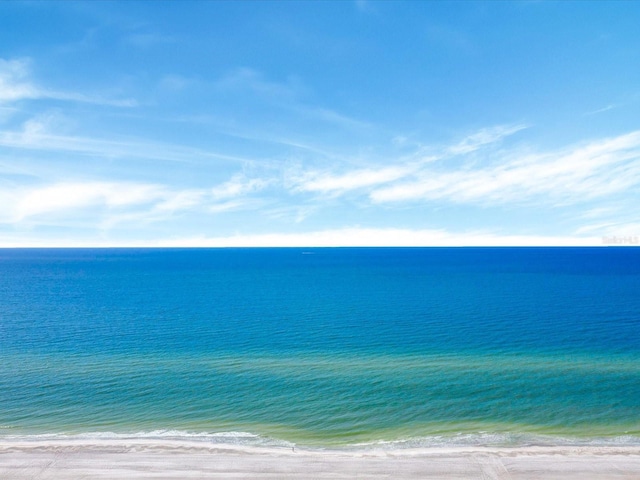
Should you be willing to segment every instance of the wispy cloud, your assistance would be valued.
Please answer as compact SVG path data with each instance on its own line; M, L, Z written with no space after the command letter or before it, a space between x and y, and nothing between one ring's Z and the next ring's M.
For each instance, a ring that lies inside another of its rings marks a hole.
M618 197L616 200L607 202L600 202L600 206L588 209L579 216L579 220L587 223L580 225L575 231L576 234L595 234L611 236L632 235L640 236L640 224L638 221L638 207L635 201L635 195L632 195L631 201L622 201L625 197Z
M264 200L251 195L268 186L269 181L255 178L250 179L238 174L227 182L210 189L197 188L177 189L166 185L136 182L100 181L66 181L35 185L30 187L20 186L0 190L0 223L17 226L45 224L66 224L69 219L86 218L88 227L111 228L118 224L130 222L150 223L165 220L179 212L198 210L204 214L217 214L234 210L258 208L264 204Z
M588 234L592 235L599 234L603 234L609 230L617 224L614 222L606 222L602 223L584 225L576 229L575 232L576 235L583 235Z
M609 104L604 107L591 111L585 113L584 116L588 116L606 112L607 111L620 107L620 105L614 104Z
M529 127L523 124L516 125L501 125L482 129L468 136L458 143L449 148L449 153L456 155L470 153L479 149L484 146L498 142L502 139Z
M609 222L585 225L575 230L575 235L597 235L601 237L620 237L622 241L621 244L628 243L637 243L637 241L631 242L625 242L622 237L633 237L636 239L640 239L640 222L636 221L613 221Z
M453 145L442 148L432 147L433 154L424 155L425 146L419 146L416 152L405 159L395 160L393 165L337 171L329 170L309 170L301 172L296 172L289 175L289 183L293 191L321 193L337 196L356 190L368 190L390 184L396 184L404 179L407 183L402 186L409 185L426 172L425 165L456 156L463 156L482 149L499 142L503 139L527 127L523 125L502 125L482 129L466 137Z
M271 207L263 210L263 214L268 218L280 221L284 220L285 222L301 223L320 208L318 205L307 205L303 204L301 205L291 205Z
M0 102L8 102L20 100L26 98L37 98L39 94L38 89L31 85L27 78L28 64L27 60L10 60L0 59Z
M404 166L395 166L354 170L341 174L333 174L328 172L316 171L311 171L305 172L296 178L291 179L295 190L301 191L322 193L341 194L350 191L379 185L392 182L406 177L417 169L415 165L406 165Z
M640 130L625 135L592 143L575 149L556 153L536 154L521 157L509 158L496 165L447 171L423 169L413 179L377 189L371 192L370 199L377 203L413 201L445 200L456 203L482 203L507 204L511 202L536 201L571 203L624 191L640 182Z
M176 122L185 123L208 127L223 135L230 137L244 140L258 144L271 144L277 146L290 147L297 150L304 150L317 157L333 158L338 156L336 153L331 151L332 146L328 145L321 146L313 144L312 140L303 141L296 138L296 132L286 132L279 134L271 132L266 129L263 130L259 127L252 127L232 121L221 115L202 114L204 115L193 115L170 117L161 120L172 123ZM175 88L183 88L181 84L181 80L177 78L177 84ZM349 118L344 121L350 123Z
M46 99L77 102L119 107L132 107L138 103L132 99L117 99L105 97L100 95L77 92L61 91L40 86L34 83L31 77L31 61L27 59L16 59L8 60L0 58L0 103L8 103L23 100L31 100Z
M62 183L20 190L14 193L14 200L11 217L13 221L21 221L35 216L66 212L98 205L114 208L146 203L157 200L163 196L162 188L152 185L124 183L88 182L84 183Z
M362 129L371 128L371 124L367 122L347 116L336 111L326 108L306 106L307 105L300 105L294 108L299 113L305 116L312 117L325 122L342 126L351 129Z
M196 148L157 142L141 142L121 140L115 140L59 134L52 130L48 117L39 116L24 122L21 129L0 131L0 147L56 152L68 152L108 158L147 159L190 163L210 159L226 160L237 162L245 162L249 159Z
M242 67L234 70L228 73L216 81L214 85L217 89L229 91L248 91L253 93L275 101L291 100L299 96L303 91L302 85L298 82L292 79L285 82L277 82L266 79L264 75L258 71L247 67Z
M243 99L249 94L258 98L264 103L300 116L300 117L335 125L345 128L353 129L371 128L369 123L349 116L327 107L310 104L305 99L311 91L298 77L290 77L282 81L276 81L269 79L259 71L250 68L242 67L234 70L219 79L213 84L214 88L222 92L240 94Z
M240 200L228 200L211 204L207 209L208 213L217 214L227 212L240 210L247 206L247 202Z
M249 194L257 192L265 188L271 184L273 180L261 178L248 178L242 174L236 174L231 179L224 183L214 187L211 191L211 195L214 200L223 200L232 199Z
M619 206L607 205L609 206L601 206L589 209L581 214L580 217L586 219L592 219L597 218L610 217L621 211L621 207Z
M232 211L245 210L259 210L266 202L263 196L258 196L263 190L275 184L277 179L273 178L248 177L243 173L239 173L234 175L227 181L213 187L208 193L208 203L207 211L212 214L218 214Z
M108 208L99 213L103 214L98 226L101 231L107 231L123 224L142 226L165 221L176 214L200 208L206 196L205 191L195 189L183 191L172 190L166 187L159 187L159 196L142 203L123 206L124 208Z
M15 226L24 225L64 223L68 219L74 219L87 214L94 220L85 226L103 224L111 216L138 218L145 217L155 219L168 216L177 211L192 208L200 204L206 193L200 190L174 190L162 185L130 182L81 181L68 181L28 187L16 187L12 189L3 189L1 197L3 201L0 210L0 223L11 224ZM115 221L107 221L112 226Z

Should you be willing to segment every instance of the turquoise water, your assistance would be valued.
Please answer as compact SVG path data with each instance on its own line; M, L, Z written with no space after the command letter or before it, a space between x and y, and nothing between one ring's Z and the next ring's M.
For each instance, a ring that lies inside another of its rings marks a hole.
M218 249L0 250L0 438L99 437L166 437L255 445L298 445L336 447L496 444L640 444L640 248L565 248L293 249Z

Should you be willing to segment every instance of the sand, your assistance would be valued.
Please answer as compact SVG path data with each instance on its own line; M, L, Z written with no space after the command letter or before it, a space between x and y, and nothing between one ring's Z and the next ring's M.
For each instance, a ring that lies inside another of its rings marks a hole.
M640 479L640 447L530 447L496 448L488 447L408 449L399 450L323 451L280 448L255 448L198 443L145 440L90 440L61 440L57 441L0 441L0 478L11 480L34 479L188 479L197 478L220 479L436 479L591 480Z

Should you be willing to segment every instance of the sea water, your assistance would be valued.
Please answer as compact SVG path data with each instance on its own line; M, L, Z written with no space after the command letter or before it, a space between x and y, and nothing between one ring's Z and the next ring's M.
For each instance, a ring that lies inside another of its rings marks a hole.
M350 448L454 445L603 444L640 444L640 248L602 247L598 248L492 248L14 249L0 250L0 439L164 437L246 445L301 445L316 448Z

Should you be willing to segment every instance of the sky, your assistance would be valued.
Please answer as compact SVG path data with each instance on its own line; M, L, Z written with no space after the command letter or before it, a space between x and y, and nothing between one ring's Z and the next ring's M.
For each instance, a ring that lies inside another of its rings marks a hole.
M640 236L640 2L510 1L342 1L123 1L119 2L29 1L0 2L0 247L179 246L350 246L574 245L633 244Z

